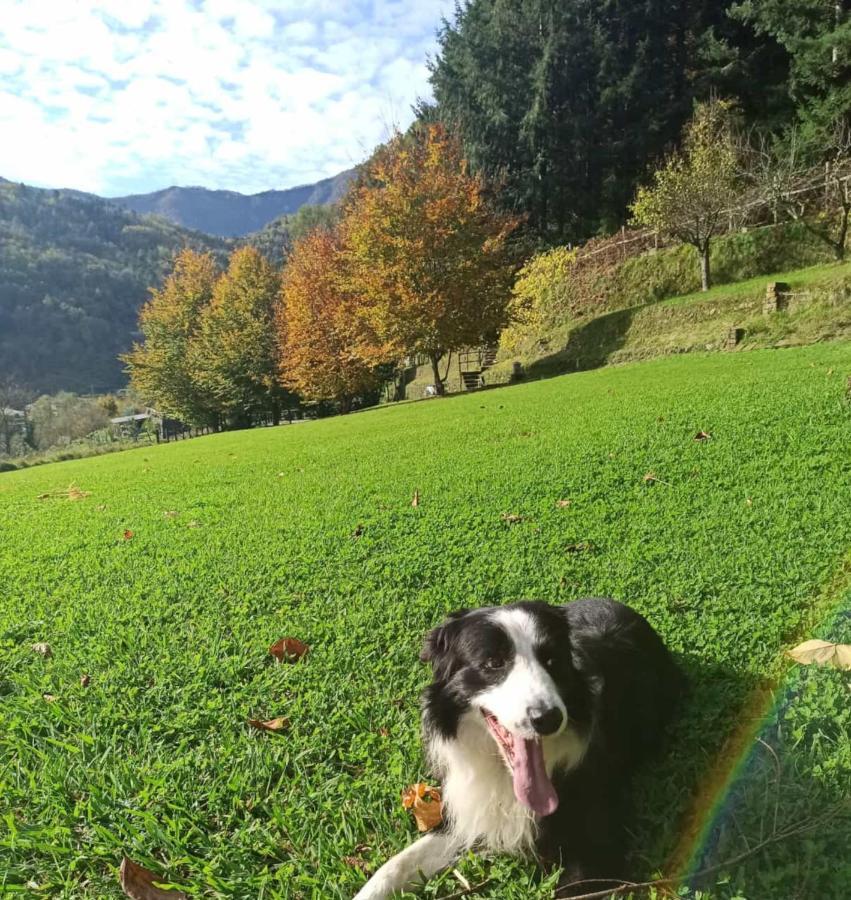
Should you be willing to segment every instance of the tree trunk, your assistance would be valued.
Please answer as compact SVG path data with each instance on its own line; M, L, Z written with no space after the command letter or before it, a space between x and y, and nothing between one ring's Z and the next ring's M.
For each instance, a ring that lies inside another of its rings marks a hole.
M711 285L710 268L709 243L708 240L703 247L699 248L700 256L701 278L701 290L704 292L708 291Z
M439 362L441 354L436 352L429 354L433 372L435 392L439 395L444 395L444 386L439 371Z
M836 244L834 250L837 261L842 262L845 258L846 243L849 223L849 213L851 213L851 206L845 205L842 210L840 228Z
M277 399L273 399L271 408L272 424L277 427L281 421L281 407L280 403Z

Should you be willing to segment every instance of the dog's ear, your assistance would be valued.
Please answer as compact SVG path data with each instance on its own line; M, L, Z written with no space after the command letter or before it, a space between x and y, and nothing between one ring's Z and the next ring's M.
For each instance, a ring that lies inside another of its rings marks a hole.
M462 609L448 615L446 621L429 632L426 636L420 658L421 662L432 662L445 653L449 648L457 628L454 627L456 622L468 614L470 610Z

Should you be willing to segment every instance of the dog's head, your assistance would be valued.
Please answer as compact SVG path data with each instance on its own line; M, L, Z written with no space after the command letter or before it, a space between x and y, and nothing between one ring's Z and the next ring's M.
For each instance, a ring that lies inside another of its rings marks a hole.
M538 602L522 603L455 613L427 635L421 658L433 664L434 684L429 695L450 701L452 717L459 722L463 716L489 731L514 778L517 799L541 814L554 811L557 798L544 768L544 743L558 738L568 726L569 702L578 677L572 661L569 627L563 609Z

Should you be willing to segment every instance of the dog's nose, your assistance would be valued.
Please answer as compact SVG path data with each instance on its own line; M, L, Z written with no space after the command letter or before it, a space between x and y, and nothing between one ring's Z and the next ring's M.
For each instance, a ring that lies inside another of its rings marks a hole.
M529 717L532 726L537 733L541 735L550 735L555 733L561 728L564 717L563 713L558 707L553 707L542 711L538 710L530 710Z

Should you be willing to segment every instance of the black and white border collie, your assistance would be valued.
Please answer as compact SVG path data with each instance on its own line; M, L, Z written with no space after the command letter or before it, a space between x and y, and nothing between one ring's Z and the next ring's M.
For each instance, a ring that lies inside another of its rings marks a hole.
M448 866L469 849L533 856L543 862L564 867L563 886L586 880L579 893L619 886L624 878L626 823L630 782L637 765L657 747L683 688L683 679L659 636L641 615L612 599L589 598L558 606L534 601L458 612L428 634L421 657L433 666L433 680L422 697L423 738L429 760L442 785L445 823L385 863L358 893L355 900L376 900L413 887Z

